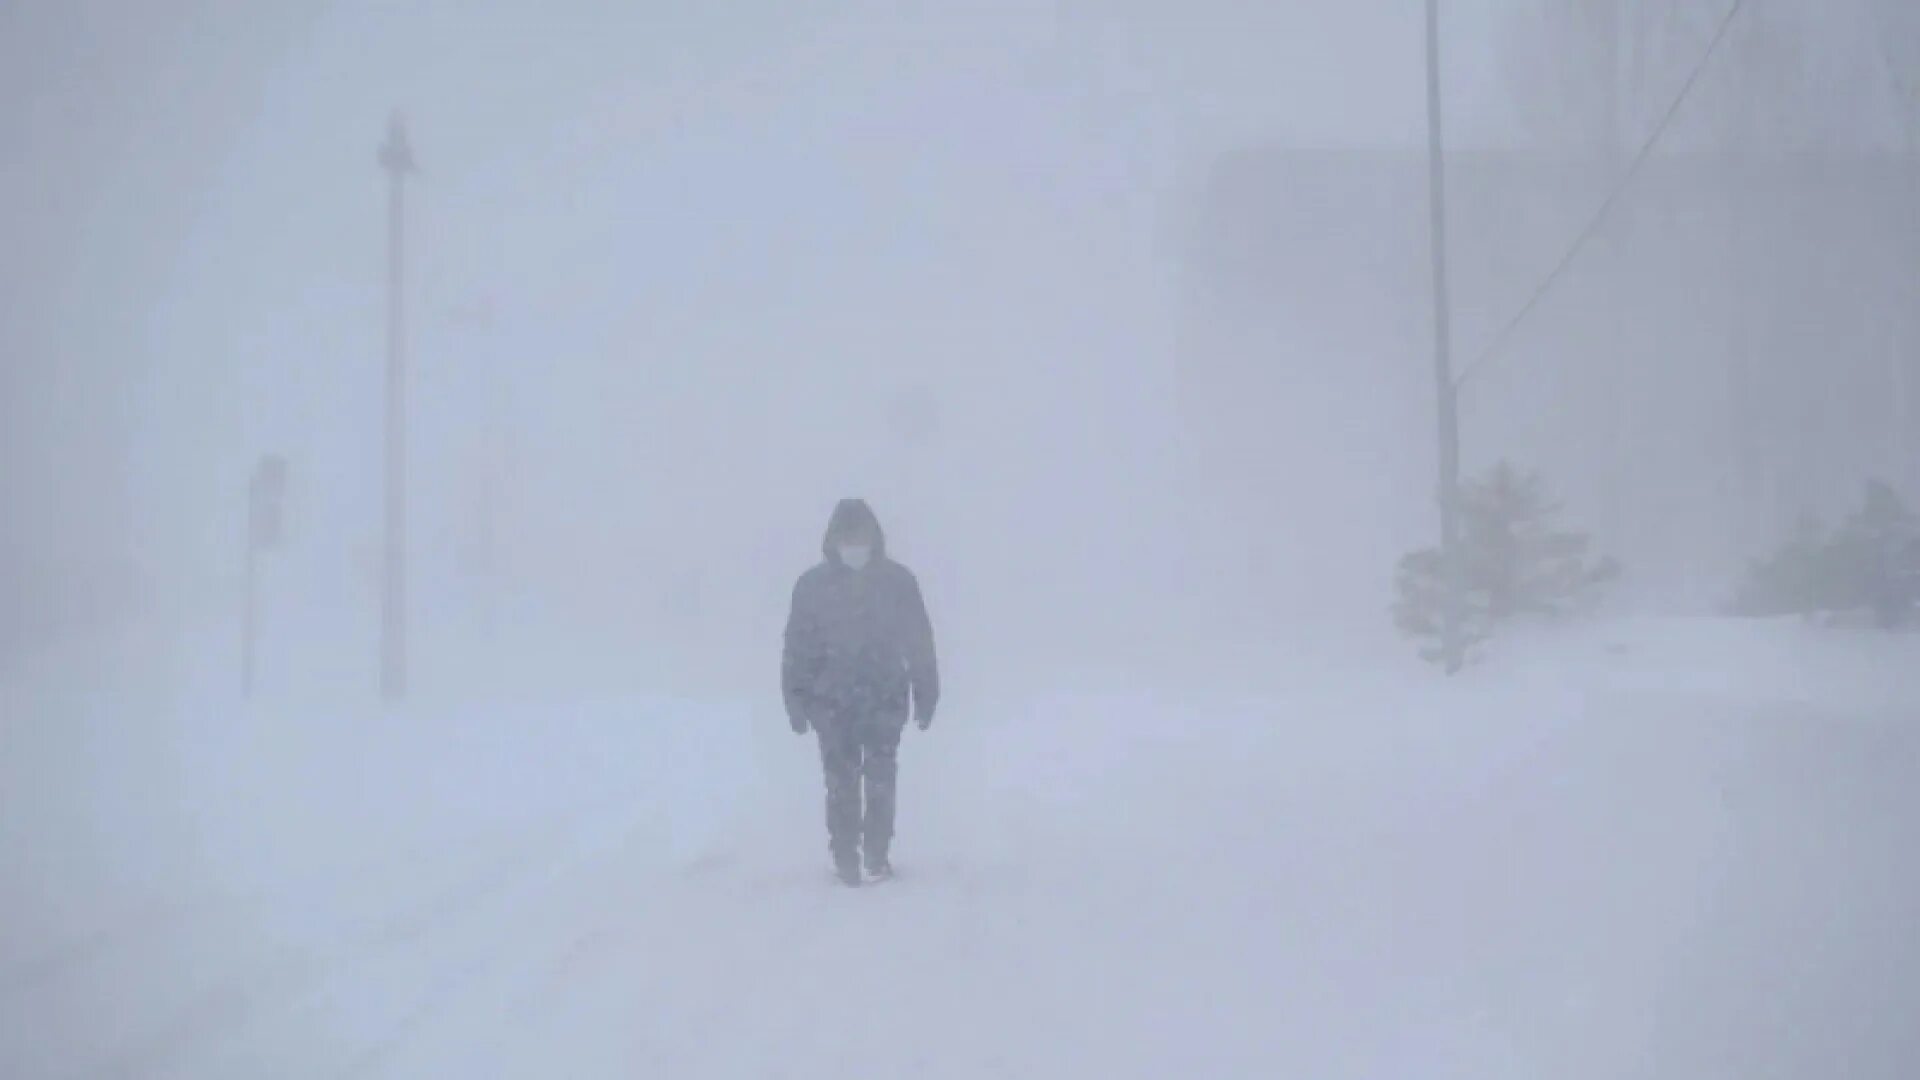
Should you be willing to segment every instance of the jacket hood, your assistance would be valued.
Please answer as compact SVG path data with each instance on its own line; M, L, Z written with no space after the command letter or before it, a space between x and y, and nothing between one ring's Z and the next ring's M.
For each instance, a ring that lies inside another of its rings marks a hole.
M876 515L863 499L844 499L835 508L828 524L822 546L824 556L830 562L838 565L840 561L837 548L843 541L862 536L868 537L872 540L874 560L879 561L886 557L885 536Z

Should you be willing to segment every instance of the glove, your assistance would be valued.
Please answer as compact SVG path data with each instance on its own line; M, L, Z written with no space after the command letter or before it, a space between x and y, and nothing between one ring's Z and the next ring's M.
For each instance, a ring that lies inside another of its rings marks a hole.
M934 717L934 706L931 701L922 705L916 703L916 724L920 731L925 732L931 727Z
M796 712L789 715L791 729L797 735L807 735L810 729L809 722L803 714Z

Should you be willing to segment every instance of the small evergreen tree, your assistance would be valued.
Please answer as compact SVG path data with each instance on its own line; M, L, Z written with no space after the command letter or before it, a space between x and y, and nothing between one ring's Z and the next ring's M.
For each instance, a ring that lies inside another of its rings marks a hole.
M1393 609L1396 626L1406 635L1427 641L1420 649L1422 659L1439 664L1446 659L1441 647L1442 621L1446 592L1445 560L1439 548L1427 548L1408 553L1399 560L1396 573L1397 599ZM1463 589L1461 597L1461 635L1464 652L1470 657L1491 632L1485 604L1469 590Z
M1501 461L1483 478L1463 483L1460 495L1461 622L1463 639L1470 647L1484 641L1498 624L1518 616L1564 616L1584 610L1597 595L1597 587L1617 576L1620 568L1612 559L1591 559L1591 537L1558 526L1560 507L1548 494L1543 479ZM1447 578L1442 553L1431 548L1408 553L1397 565L1394 615L1397 626L1412 637L1439 639ZM1422 648L1423 658L1439 659L1437 644Z
M1484 479L1463 484L1461 500L1465 582L1470 594L1483 598L1488 619L1494 623L1522 614L1565 615L1583 608L1594 596L1593 586L1617 576L1618 566L1611 560L1589 561L1591 538L1585 534L1559 528L1556 523L1561 507L1547 495L1545 483L1537 474L1523 473L1504 461L1495 466Z
M1796 522L1792 536L1785 546L1771 556L1752 564L1732 606L1733 613L1750 616L1771 616L1809 613L1826 608L1834 594L1835 569L1830 542L1818 520L1811 515L1802 515Z
M1920 525L1892 488L1881 481L1869 482L1861 505L1842 526L1835 539L1839 595L1842 608L1870 611L1879 625L1888 628L1905 624L1914 606L1916 578L1920 578L1920 561L1915 558L1916 545L1920 545Z
M1752 565L1732 605L1733 613L1752 616L1804 615L1869 612L1880 626L1892 628L1911 621L1920 592L1920 522L1889 485L1876 481L1868 484L1860 506L1829 537L1812 518L1802 518L1787 544L1773 555Z

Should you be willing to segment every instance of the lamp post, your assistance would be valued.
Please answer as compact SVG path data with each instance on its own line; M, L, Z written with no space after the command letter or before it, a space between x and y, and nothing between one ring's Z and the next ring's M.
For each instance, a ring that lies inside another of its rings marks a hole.
M385 522L382 624L380 655L380 689L384 699L397 702L405 697L407 682L406 620L405 379L403 279L404 273L404 181L415 166L403 119L396 113L391 119L386 139L379 150L379 162L389 179L388 304L385 423Z

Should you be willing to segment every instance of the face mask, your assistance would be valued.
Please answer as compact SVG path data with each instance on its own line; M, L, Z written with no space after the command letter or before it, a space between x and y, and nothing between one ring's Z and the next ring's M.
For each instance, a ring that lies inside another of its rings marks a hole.
M841 562L852 570L862 570L870 560L871 548L866 545L851 545L842 545L837 549Z

